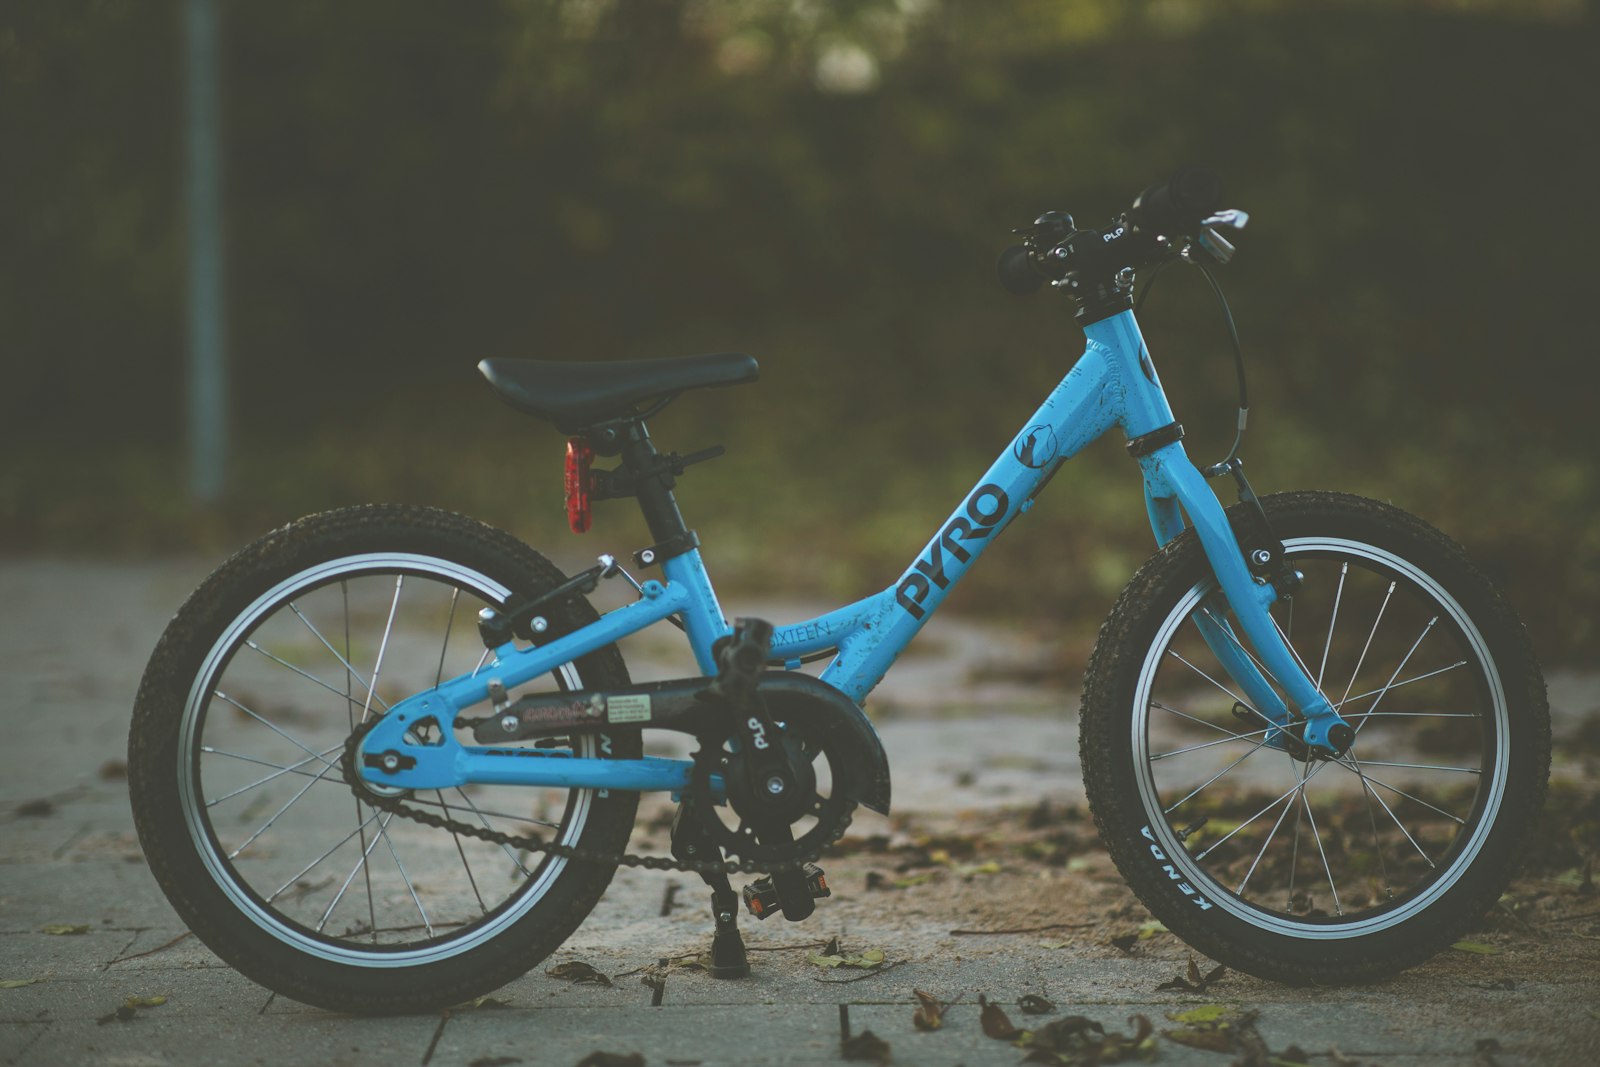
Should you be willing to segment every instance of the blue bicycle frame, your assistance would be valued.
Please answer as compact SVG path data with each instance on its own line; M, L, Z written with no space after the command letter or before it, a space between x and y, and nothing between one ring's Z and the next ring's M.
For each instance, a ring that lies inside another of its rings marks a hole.
M835 611L775 629L771 652L792 669L814 653L838 652L820 678L860 704L954 586L1007 525L1030 506L1058 466L1115 426L1133 440L1173 424L1173 415L1131 310L1086 325L1085 353L892 587ZM362 753L391 752L415 761L393 772L363 767L368 781L391 788L437 789L471 782L681 792L690 781L689 761L652 758L629 760L582 758L554 750L516 749L517 759L505 759L507 750L465 746L455 740L452 725L457 712L490 699L491 682L510 690L669 617L680 617L702 675L714 675L713 642L730 631L697 548L663 562L665 582L645 581L640 599L564 636L534 647L500 646L487 665L397 703L363 739ZM1254 711L1269 722L1268 744L1294 720L1291 707L1305 719L1304 742L1326 746L1330 729L1343 723L1286 643L1267 611L1278 595L1271 584L1253 578L1221 505L1176 439L1140 457L1148 514L1158 542L1167 544L1191 522L1244 639L1214 609L1195 617L1203 636ZM436 718L443 741L429 745L406 739L411 723Z

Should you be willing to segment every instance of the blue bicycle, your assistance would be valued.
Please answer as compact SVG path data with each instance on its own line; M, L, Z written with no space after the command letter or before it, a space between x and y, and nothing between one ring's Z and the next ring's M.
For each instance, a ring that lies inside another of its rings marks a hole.
M1073 454L1116 427L1138 465L1159 551L1137 571L1104 624L1087 672L1080 726L1085 785L1102 838L1130 886L1169 929L1209 956L1248 973L1294 983L1363 981L1425 960L1491 907L1509 881L1546 788L1550 740L1543 680L1517 616L1453 542L1417 518L1378 502L1318 491L1256 497L1234 455L1203 472L1192 463L1133 315L1134 272L1173 261L1225 263L1243 213L1219 211L1215 179L1190 169L1145 191L1109 229L1081 229L1059 211L1041 216L1001 260L1001 281L1019 292L1047 283L1074 298L1087 349L893 585L858 602L801 623L728 622L673 492L677 477L721 450L682 456L657 450L645 423L684 390L754 382L756 361L738 353L620 364L486 361L479 368L502 399L569 435L565 490L573 530L586 531L593 500L636 498L654 543L633 555L638 579L611 556L570 577L513 537L453 513L399 505L340 509L291 523L242 550L207 579L180 610L157 645L139 690L129 744L130 789L140 838L156 879L195 934L242 973L292 998L344 1012L403 1012L462 1002L515 978L561 945L594 906L620 864L695 871L712 889L714 975L748 973L737 913L803 919L830 890L817 860L845 832L856 805L888 812L889 763L861 704L953 587ZM680 680L632 684L615 642L664 621L683 629L698 671ZM640 792L668 791L679 801L668 858L626 854ZM681 732L696 740L692 759L644 755L645 730ZM605 580L627 582L637 599L601 617L586 596ZM1241 501L1225 510L1206 477L1232 479ZM826 657L820 678L796 669ZM730 874L760 875L736 892Z

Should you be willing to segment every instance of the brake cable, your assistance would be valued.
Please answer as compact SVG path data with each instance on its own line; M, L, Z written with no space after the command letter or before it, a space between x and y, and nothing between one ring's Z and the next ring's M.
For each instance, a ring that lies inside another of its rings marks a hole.
M1236 461L1247 423L1249 406L1246 373L1241 344L1234 318L1224 294L1212 271L1203 263L1188 256L1179 256L1182 260L1198 268L1205 278L1218 299L1234 356L1238 396L1238 413L1235 439L1225 459L1201 469L1206 478L1212 478L1230 471ZM1164 259L1157 264L1141 287L1134 305L1134 313L1138 315L1156 279L1171 259Z

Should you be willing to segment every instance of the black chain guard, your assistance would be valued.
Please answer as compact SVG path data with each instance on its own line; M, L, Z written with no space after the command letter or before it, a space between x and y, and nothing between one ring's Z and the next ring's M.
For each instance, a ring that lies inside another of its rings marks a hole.
M867 786L860 773L861 761L846 741L853 736L855 723L838 721L842 713L836 704L807 694L761 689L771 717L783 726L782 743L804 770L795 788L804 792L775 806L760 795L763 783L750 779L743 765L744 755L737 750L737 732L730 728L701 735L690 787L697 800L692 808L709 838L722 850L759 865L779 863L790 867L798 857L815 854L837 837ZM725 804L711 804L713 774L721 778L728 798Z

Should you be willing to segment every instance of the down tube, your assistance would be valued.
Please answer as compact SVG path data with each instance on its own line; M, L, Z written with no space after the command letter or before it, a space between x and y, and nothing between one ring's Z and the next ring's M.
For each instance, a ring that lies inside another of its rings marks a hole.
M877 685L902 650L996 536L1021 513L1029 509L1044 482L1065 461L1117 424L1121 406L1112 385L1115 374L1108 349L1092 343L1013 441L920 552L892 589L882 594L881 624L842 641L840 655L821 677L859 702Z

